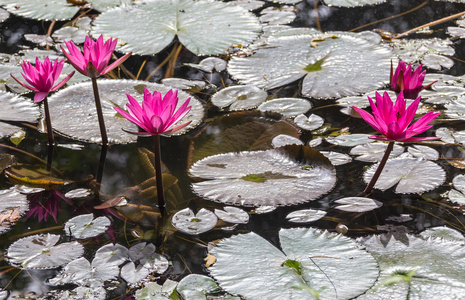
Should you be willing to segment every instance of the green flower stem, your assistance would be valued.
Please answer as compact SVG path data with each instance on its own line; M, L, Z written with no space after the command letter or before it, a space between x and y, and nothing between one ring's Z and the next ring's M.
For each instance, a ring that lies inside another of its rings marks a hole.
M49 109L47 96L43 101L44 105L44 109L45 115L46 126L48 137L48 141L49 145L54 145L53 129L52 128L50 114Z
M158 204L160 211L162 217L164 215L165 207L165 201L163 183L162 177L161 160L161 155L160 138L159 134L154 136L155 139L154 148L156 176L157 192Z
M102 139L102 143L103 145L107 145L108 144L108 140L103 116L101 103L97 84L97 78L95 77L91 77L94 94L95 101L97 112L100 130Z
M394 142L389 142L388 146L384 155L376 171L371 180L365 189L364 192L368 194L371 193L371 192L379 177L389 157L389 156L392 151L394 146Z

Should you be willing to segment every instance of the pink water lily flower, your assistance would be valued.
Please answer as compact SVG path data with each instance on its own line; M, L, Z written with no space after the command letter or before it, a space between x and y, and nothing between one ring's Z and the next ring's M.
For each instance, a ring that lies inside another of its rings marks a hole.
M60 75L65 61L56 59L53 64L47 56L42 64L38 57L34 66L29 62L24 62L21 66L23 71L21 74L28 84L23 83L11 74L11 77L17 81L18 83L26 88L36 92L34 99L35 102L40 102L45 99L50 92L58 89L64 85L74 74L74 71L71 73L59 83L54 86Z
M81 51L72 41L65 41L69 53L61 46L63 53L71 64L83 75L96 78L107 73L115 68L125 61L131 54L131 52L123 56L108 66L108 65L117 43L117 39L113 39L111 38L104 43L102 34L95 42L88 36L86 36L83 48L83 54Z
M155 91L152 95L147 88L144 88L144 99L141 107L138 101L128 94L127 95L129 102L126 106L128 111L127 112L118 107L114 107L115 110L128 120L145 130L146 132L127 132L138 135L157 135L168 134L179 130L190 124L190 121L177 126L173 126L182 119L190 110L192 106L188 106L190 99L189 97L175 112L178 101L177 91L170 90L162 99L161 93Z
M368 97L372 110L373 115L357 107L353 107L366 122L384 136L370 136L370 138L378 140L403 142L407 142L427 140L436 140L441 138L435 137L413 137L422 133L433 126L428 124L440 114L440 112L429 112L411 125L410 124L414 118L421 98L419 97L406 109L406 100L404 99L403 92L400 92L394 105L387 92L382 96L376 91L376 104Z
M426 86L422 86L426 74L426 70L422 72L422 65L420 64L416 69L412 70L412 67L410 63L406 67L406 63L400 60L394 74L393 73L392 62L391 65L391 75L390 80L391 90L398 92L403 91L405 98L410 99L416 99L420 91L427 88L431 87L436 81Z

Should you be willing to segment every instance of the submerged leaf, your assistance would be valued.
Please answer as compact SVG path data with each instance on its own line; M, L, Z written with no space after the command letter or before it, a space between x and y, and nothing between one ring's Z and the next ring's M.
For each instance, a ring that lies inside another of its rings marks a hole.
M289 145L271 150L221 154L209 157L195 163L189 170L190 176L205 179L192 185L194 191L207 199L235 205L260 206L271 206L297 204L313 200L332 189L336 181L334 168L326 157L317 151L307 146Z
M223 240L209 252L217 257L217 262L209 268L212 275L227 292L234 294L238 294L247 299L313 299L315 295L321 299L349 299L361 294L368 288L372 286L378 275L378 270L375 260L370 254L363 250L352 240L343 236L311 228L297 228L293 229L281 229L279 233L282 252L263 238L254 233L241 234Z

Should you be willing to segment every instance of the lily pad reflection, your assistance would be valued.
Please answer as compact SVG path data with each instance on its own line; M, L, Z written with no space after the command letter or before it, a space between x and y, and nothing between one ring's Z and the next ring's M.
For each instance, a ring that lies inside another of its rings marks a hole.
M204 181L191 184L195 193L210 200L236 205L257 206L271 206L296 204L314 200L332 189L336 181L335 170L327 158L317 151L307 146L288 145L283 147L270 150L220 154L208 157L195 163L189 170L190 176L200 178Z
M49 98L51 119L53 120L53 129L72 138L90 142L101 143L101 138L91 82L87 82L74 85L65 89L61 90ZM115 105L124 109L127 102L126 92L142 103L144 86L152 92L156 90L164 94L171 89L164 85L142 81L124 80L98 80L98 85L102 104L102 108L108 136L109 143L128 143L137 141L137 136L124 132L122 128L131 131L138 131L137 126L120 116L113 108ZM191 96L190 104L192 108L185 118L179 122L193 121L188 126L174 134L181 134L193 128L201 122L204 114L203 106L200 101L193 97L182 91L178 91L179 102L178 107Z

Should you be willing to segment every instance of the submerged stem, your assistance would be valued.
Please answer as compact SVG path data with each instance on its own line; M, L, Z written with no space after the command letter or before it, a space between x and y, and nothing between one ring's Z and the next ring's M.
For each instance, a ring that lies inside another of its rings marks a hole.
M49 109L47 97L43 100L44 106L45 118L47 131L48 137L48 141L49 145L53 145L54 144L54 140L52 127L51 122Z
M161 155L160 138L159 134L154 136L155 140L154 146L155 164L156 177L157 191L158 204L160 211L162 217L164 215L165 205L165 201L163 185L162 177L161 162Z
M365 189L364 192L368 194L371 193L371 192L379 177L388 159L390 154L392 151L394 146L394 142L389 142L388 146L384 155L381 161L371 180Z
M93 89L97 112L100 130L102 139L102 143L103 145L107 145L108 144L108 140L103 116L101 103L97 84L97 78L95 77L91 77Z

